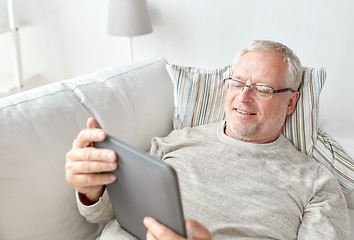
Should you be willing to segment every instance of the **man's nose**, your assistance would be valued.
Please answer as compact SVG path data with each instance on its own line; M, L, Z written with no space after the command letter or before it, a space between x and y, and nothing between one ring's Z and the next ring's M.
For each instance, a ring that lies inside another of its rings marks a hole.
M241 100L249 102L254 100L253 97L251 88L248 86L244 86L242 90L241 91L238 96Z

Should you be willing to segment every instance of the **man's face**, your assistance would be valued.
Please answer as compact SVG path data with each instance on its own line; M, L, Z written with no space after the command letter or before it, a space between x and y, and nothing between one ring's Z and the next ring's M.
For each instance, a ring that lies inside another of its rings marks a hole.
M248 87L245 87L242 92L236 92L229 88L226 95L225 102L225 110L227 122L226 130L226 134L231 137L241 140L257 143L265 143L274 141L280 135L286 116L294 110L299 95L297 91L293 93L291 91L275 94L268 98L261 98L251 95ZM248 85L259 84L269 86L275 90L285 88L287 88L285 81L288 66L287 62L283 60L281 53L262 51L255 51L248 53L241 57L234 69L232 78L237 79Z

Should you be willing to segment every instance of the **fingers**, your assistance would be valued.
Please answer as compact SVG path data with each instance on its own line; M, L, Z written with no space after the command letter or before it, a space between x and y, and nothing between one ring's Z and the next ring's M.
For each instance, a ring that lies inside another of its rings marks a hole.
M173 231L157 221L153 218L149 217L145 217L144 220L144 224L147 228L148 230L146 238L148 240L162 239L161 240L165 239L174 240L174 239L179 240L185 239L177 234Z
M81 149L76 150L78 151L70 151L68 154L67 158L66 169L72 173L73 174L87 174L94 173L109 172L115 170L117 167L117 162L113 159L115 159L115 155L111 156L109 162L102 158L95 160L89 159L92 157L87 158L86 155L88 154L83 154L83 158L86 158L86 159L78 159L80 156ZM73 157L71 156L77 155L77 157ZM88 155L92 156L91 154ZM90 150L92 149L87 149ZM100 155L102 154L97 154Z
M74 148L69 151L66 156L66 178L69 184L71 185L80 192L83 192L83 189L88 188L91 186L104 185L114 182L115 178L110 174L100 174L103 172L110 172L114 170L118 167L117 161L117 156L115 152L111 150L107 149L98 149L90 147L84 148Z
M66 180L70 185L81 193L99 197L104 187L104 185L114 182L116 178L113 174L104 172L111 172L117 168L117 155L113 150L107 149L98 149L91 146L93 142L103 141L106 137L106 135L99 124L93 117L87 120L87 129L82 130L74 141L71 149L66 156Z
M116 169L117 167L117 162L110 162L86 161L82 161L75 165L76 168L77 166L78 171L76 171L76 173L85 173L83 174L98 173L112 171ZM75 168L73 172L75 173L75 172Z
M87 121L87 129L82 130L74 141L73 143L73 147L81 148L85 147L90 146L92 142L96 142L103 141L106 137L106 135L102 128L98 122L95 118L89 118Z
M185 221L186 223L186 227L187 231L194 237L191 239L198 239L211 240L212 238L210 233L208 229L206 228L201 224L195 220L190 219L186 219Z
M81 131L80 132L77 137L74 141L73 144L73 148L81 148L90 146L92 142L98 142L102 141L106 138L106 134L102 129L94 128L88 128Z
M150 232L152 231L148 231L146 236L146 240L159 240Z
M111 162L115 162L117 158L117 157L116 153L112 150L108 149L101 149L90 147L87 147L83 148L74 148L70 150L67 154L67 160L72 161L94 161Z
M102 129L102 128L98 122L95 118L89 118L87 121L87 128L98 128Z
M71 185L81 193L86 194L86 193L95 192L99 192L99 191L104 185L109 184L115 181L116 180L116 176L114 174L110 174L106 173L108 174L88 174L82 175L84 174L69 175L71 176L66 178L70 185Z
M146 238L148 240L152 240L159 239L163 240L166 239L173 240L173 239L177 240L186 239L182 237L153 218L149 217L145 217L144 220L144 224L147 228L148 230ZM212 237L208 229L203 226L203 225L196 221L191 219L187 219L185 221L186 223L186 227L188 232L193 236L192 239L197 240L210 240L213 238Z

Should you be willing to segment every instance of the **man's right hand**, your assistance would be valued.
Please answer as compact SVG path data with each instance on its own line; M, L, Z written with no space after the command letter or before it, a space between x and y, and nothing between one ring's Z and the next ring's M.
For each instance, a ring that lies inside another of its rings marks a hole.
M87 128L81 131L73 142L72 149L66 154L66 179L69 184L79 192L80 199L84 205L90 205L96 203L102 195L104 190L104 186L113 182L116 180L115 175L110 173L102 173L112 171L117 168L117 155L113 150L107 149L100 149L92 147L92 143L102 141L106 138L106 134L102 129L96 119L90 118L87 122Z

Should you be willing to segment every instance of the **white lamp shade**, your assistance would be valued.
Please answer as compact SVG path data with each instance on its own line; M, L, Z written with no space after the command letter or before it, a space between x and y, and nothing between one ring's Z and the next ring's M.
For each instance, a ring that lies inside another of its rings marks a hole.
M109 5L107 32L109 35L118 36L133 36L146 34L152 32L152 28L148 12L146 0L110 0Z

